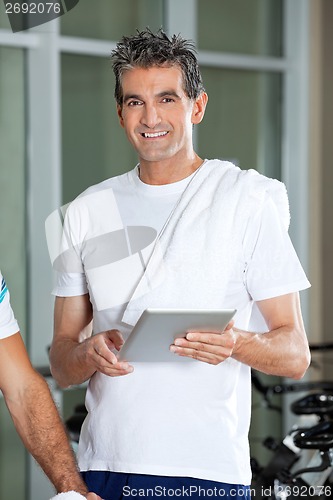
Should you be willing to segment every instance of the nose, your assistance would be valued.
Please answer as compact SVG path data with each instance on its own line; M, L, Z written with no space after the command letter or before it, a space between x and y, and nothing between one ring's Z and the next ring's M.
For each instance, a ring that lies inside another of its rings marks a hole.
M153 129L161 122L161 118L160 118L157 106L156 106L152 104L148 104L146 103L143 107L143 111L141 119L141 123L151 129Z

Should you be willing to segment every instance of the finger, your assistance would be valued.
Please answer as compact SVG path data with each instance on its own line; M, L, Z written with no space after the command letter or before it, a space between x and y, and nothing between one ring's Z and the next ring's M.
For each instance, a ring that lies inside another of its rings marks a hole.
M109 347L106 343L104 339L102 340L100 340L100 339L96 341L92 347L92 355L96 363L101 363L101 358L108 362L110 364L116 364L118 360L117 359L116 354L111 351Z
M97 356L96 361L98 371L100 371L108 375L112 375L113 376L119 374L119 373L124 374L129 373L133 371L133 367L126 361L119 361L113 352L105 352L105 348L103 348L102 352L98 351L95 346L96 356Z
M202 344L206 344L219 346L232 349L234 348L236 339L233 328L225 331L220 334L212 333L205 333L191 332L186 335L186 340L192 342L199 342Z
M183 343L188 341L193 342L198 342L207 344L212 345L225 345L229 340L229 335L221 333L211 332L204 332L206 333L198 332L188 332L185 338L175 339L175 345L186 345Z
M190 341L199 341L205 343L216 345L224 345L234 338L233 331L232 327L229 329L222 332L204 332L192 331L187 333L185 339ZM180 337L179 339L183 339L185 338Z
M177 355L184 357L188 357L200 361L202 361L207 363L216 365L220 363L225 360L229 356L221 356L221 353L214 353L201 351L191 348L178 347L173 345L169 349Z
M93 354L100 356L112 364L117 364L118 360L115 353L111 351L115 350L113 349L119 350L124 342L123 338L121 334L118 330L109 330L93 336L91 339L91 344L94 350Z
M122 362L117 365L109 366L111 365L100 366L99 371L104 374L108 376L113 377L123 376L132 373L134 370L133 366L132 366L127 363Z
M182 345L175 345L179 349L184 349L188 353L193 351L198 352L205 356L210 355L225 359L225 358L230 357L233 348L233 344L227 346L215 345L205 343L197 342L186 342L188 343L183 342Z
M111 363L100 355L96 363L96 367L98 371L106 375L111 376L115 376L124 375L133 371L133 367L126 361L118 361L114 363Z
M202 356L209 357L213 356L221 360L225 360L232 355L233 345L227 346L216 346L207 344L197 343L192 343L187 349L192 349L198 353Z

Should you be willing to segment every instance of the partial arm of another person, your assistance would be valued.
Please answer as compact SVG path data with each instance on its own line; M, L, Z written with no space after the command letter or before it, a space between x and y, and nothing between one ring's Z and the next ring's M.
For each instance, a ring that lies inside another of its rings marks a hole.
M65 492L73 490L86 496L88 494L87 489L79 473L74 455L69 443L68 438L46 382L33 368L28 357L21 335L18 331L16 334L0 340L0 386L15 426L25 446L39 464L54 486L57 492ZM86 497L90 500L99 500L98 496L92 493Z
M292 293L256 302L266 322L269 330L266 334L243 331L233 327L233 323L229 324L222 334L192 332L188 333L185 339L177 339L174 346L170 349L178 355L191 357L212 364L218 364L231 357L255 369L267 374L287 377L298 379L303 376L310 363L310 353L301 313L299 293Z
M87 380L97 371L109 376L116 376L125 375L132 372L133 368L126 362L119 362L112 349L119 350L123 342L122 336L118 330L110 330L92 336L80 342L80 333L88 326L92 319L92 308L88 294L70 297L56 297L55 304L54 327L54 336L50 352L51 372L60 387L66 387L81 383Z

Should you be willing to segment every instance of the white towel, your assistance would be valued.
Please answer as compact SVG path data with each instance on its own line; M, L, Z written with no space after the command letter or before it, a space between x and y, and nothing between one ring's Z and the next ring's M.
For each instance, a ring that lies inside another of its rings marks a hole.
M218 160L210 160L205 162L193 177L159 236L145 272L131 298L124 313L122 321L133 326L147 307L219 309L223 307L223 300L230 275L235 269L235 261L234 257L239 250L248 220L259 209L269 193L278 208L284 226L288 228L290 219L288 200L285 185L274 179L270 179L253 170L242 170L231 163Z
M86 500L86 497L74 491L70 491L68 492L60 493L50 499L51 500Z

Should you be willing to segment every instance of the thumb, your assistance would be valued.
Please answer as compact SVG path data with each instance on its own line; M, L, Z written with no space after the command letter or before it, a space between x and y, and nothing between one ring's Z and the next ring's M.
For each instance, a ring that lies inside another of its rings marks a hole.
M120 331L115 329L111 330L109 330L105 332L107 342L111 348L116 348L117 350L121 350L120 349L124 343L124 340L122 335Z
M232 329L234 325L234 320L231 320L227 325L224 330L224 331Z

